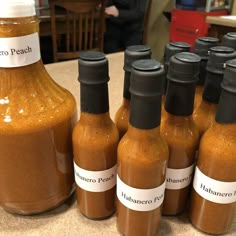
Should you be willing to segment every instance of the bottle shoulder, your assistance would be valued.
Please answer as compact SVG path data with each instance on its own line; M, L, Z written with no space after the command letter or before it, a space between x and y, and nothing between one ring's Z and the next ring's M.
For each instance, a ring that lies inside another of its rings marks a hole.
M118 155L122 158L129 158L134 160L147 162L160 161L166 161L168 158L169 154L167 145L165 141L160 135L157 130L147 131L146 132L142 130L140 133L138 131L134 132L135 133L131 132L129 128L128 130L121 140L118 146Z
M92 142L91 144L92 146L92 143L97 143L104 144L114 142L118 142L119 138L118 130L116 126L110 117L109 112L102 114L93 114L82 112L80 118L75 127L73 131L73 139L78 140L75 142L80 143L88 143Z
M206 131L202 137L199 148L199 152L197 164L203 173L210 177L219 180L226 181L236 181L236 163L235 159L236 147L236 124L221 125L217 123L210 128Z
M63 121L69 117L76 116L77 114L75 100L71 93L57 84L50 76L45 69L41 61L31 65L23 67L8 69L0 68L1 77L0 106L0 126L3 126L7 131L12 129L16 132L24 130L24 131L33 129L42 128L48 126L52 126Z
M166 140L168 144L189 146L195 145L199 140L199 131L191 116L187 117L181 117L169 118L167 117L161 124L161 136Z

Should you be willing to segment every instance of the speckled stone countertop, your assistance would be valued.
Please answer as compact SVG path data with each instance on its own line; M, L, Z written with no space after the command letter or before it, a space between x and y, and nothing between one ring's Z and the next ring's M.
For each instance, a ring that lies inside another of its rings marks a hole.
M100 221L93 221L82 216L76 206L75 194L74 194L69 200L59 207L49 212L35 216L21 216L11 215L0 208L0 236L38 236L52 235L59 236L119 236L120 234L117 229L116 224L116 219L115 215L108 219ZM79 113L79 99L80 95L78 77L78 64L77 60L72 60L74 61L63 62L46 65L46 68L54 80L62 86L69 90L75 97L77 101L78 111ZM117 53L115 54L108 55L110 80L109 83L109 88L110 110L112 119L117 109L121 105L123 90L123 53ZM176 217L162 217L162 219L158 236L190 236L205 235L194 228L190 223L186 212ZM233 225L230 231L227 235L234 236L236 235L236 218L235 216Z

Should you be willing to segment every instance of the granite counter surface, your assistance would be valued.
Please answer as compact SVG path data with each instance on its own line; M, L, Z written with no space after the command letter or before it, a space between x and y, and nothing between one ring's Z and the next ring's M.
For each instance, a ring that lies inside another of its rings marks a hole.
M73 236L119 236L120 234L116 227L116 220L115 215L108 219L100 221L93 221L82 216L76 206L75 194L73 194L70 199L59 207L53 210L43 214L34 216L21 216L11 215L0 208L0 236L16 236L20 235L27 236L45 236L50 235L62 236L66 235ZM73 94L77 101L78 111L79 113L79 99L80 95L78 77L78 63L77 59L72 61L64 62L46 65L46 68L54 80L59 84L67 89ZM109 75L110 73L109 89L110 109L111 117L113 118L116 111L121 104L123 91L123 53L117 53L115 54L108 55L109 63ZM192 236L205 235L194 228L190 223L186 212L176 217L162 217L160 228L158 236ZM235 216L233 226L227 235L234 236L236 235L236 218Z

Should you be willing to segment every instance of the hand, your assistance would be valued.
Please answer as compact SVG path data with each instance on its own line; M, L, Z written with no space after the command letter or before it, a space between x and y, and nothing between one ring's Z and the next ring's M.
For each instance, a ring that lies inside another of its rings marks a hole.
M105 13L110 16L118 17L119 15L119 10L115 7L117 6L111 5L113 6L107 7L105 9Z

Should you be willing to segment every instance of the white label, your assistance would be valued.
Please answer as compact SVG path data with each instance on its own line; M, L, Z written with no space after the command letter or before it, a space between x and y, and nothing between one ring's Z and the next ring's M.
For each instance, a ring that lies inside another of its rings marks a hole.
M120 179L118 175L117 176L117 196L120 202L125 206L130 209L138 211L150 211L155 209L159 207L163 202L164 198L165 186L165 182L160 186L155 188L149 189L139 189L131 187L127 185Z
M213 179L203 174L198 167L196 167L193 184L193 186L196 192L203 198L212 202L223 204L227 204L236 202L236 182L224 182Z
M181 169L175 169L167 168L166 175L166 189L170 189L175 190L184 188L190 185L192 178L193 173L194 165L192 165L187 168Z
M24 36L18 37L4 38L0 38L0 67L5 68L19 67L29 65L34 63L40 60L40 52L39 37L37 32L32 34Z
M81 188L87 191L94 192L103 192L108 190L114 187L116 184L117 165L109 169L102 171L90 171L83 169L76 165L75 161L74 163L75 179L77 185Z

